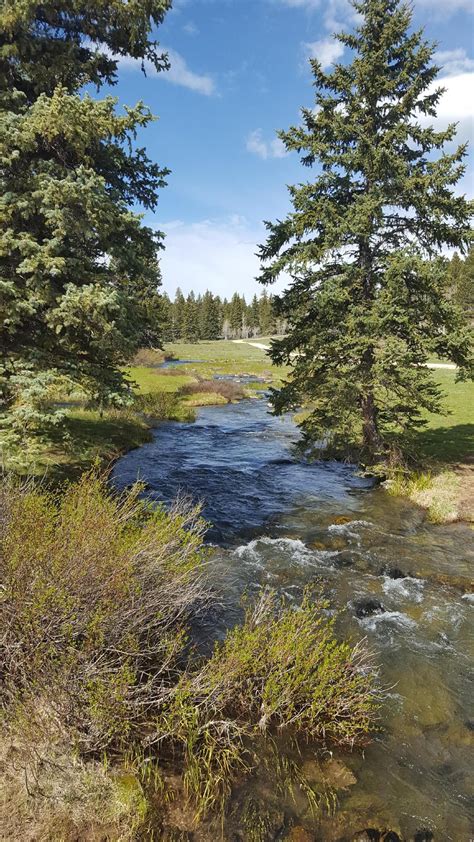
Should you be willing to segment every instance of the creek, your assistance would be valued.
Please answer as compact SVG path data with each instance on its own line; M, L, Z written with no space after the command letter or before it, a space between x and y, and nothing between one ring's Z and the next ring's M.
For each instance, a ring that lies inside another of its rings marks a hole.
M464 524L437 526L427 523L423 511L395 497L358 475L355 467L334 462L306 462L294 453L299 434L291 419L270 416L264 397L221 407L202 407L194 424L164 423L154 430L153 441L125 455L115 466L113 479L120 488L139 478L146 482L146 496L167 504L182 492L203 503L203 514L210 524L207 540L213 545L212 574L226 604L225 617L216 620L216 635L240 618L242 595L270 585L296 604L306 584L319 583L338 613L337 634L355 641L365 637L376 654L387 695L382 711L380 731L365 752L340 755L345 769L334 814L314 823L315 834L325 842L347 838L362 828L391 829L403 839L467 842L474 837L471 808L474 789L471 771L474 719L472 708L472 623L473 597L467 585L474 554L473 532Z

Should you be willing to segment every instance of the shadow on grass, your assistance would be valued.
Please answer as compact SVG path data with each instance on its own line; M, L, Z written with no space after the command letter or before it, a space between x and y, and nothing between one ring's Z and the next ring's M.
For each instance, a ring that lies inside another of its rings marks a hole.
M474 424L460 424L455 426L429 428L418 433L415 440L416 451L422 457L445 463L453 463L462 462L474 456Z
M53 483L67 479L74 479L98 460L105 464L110 463L122 453L150 441L152 437L150 430L137 416L122 414L112 415L107 414L101 419L98 413L86 412L76 412L66 419L66 439L59 435L51 441L51 446L44 459L43 465L49 479Z

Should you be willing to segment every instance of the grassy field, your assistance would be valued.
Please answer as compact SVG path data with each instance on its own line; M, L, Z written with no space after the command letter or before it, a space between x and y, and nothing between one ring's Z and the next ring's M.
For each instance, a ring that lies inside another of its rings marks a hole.
M449 414L444 415L427 414L428 427L418 435L417 443L421 456L427 459L443 463L451 463L462 462L474 454L474 384L470 382L455 382L455 372L450 370L437 370L432 373L434 378L438 382L445 396L444 404Z
M135 408L107 411L101 418L98 412L87 408L79 401L71 402L66 428L66 438L53 443L35 461L29 472L57 475L75 475L96 460L110 461L120 453L138 446L150 439L150 425L164 418L191 420L196 406L225 404L232 396L219 394L209 381L202 390L199 383L212 380L215 375L253 375L264 380L265 386L276 385L289 371L273 367L265 351L248 344L229 341L217 341L194 344L170 343L164 348L166 356L185 364L165 369L156 363L133 365L127 371L137 398ZM437 475L447 467L466 464L474 452L474 385L470 383L456 383L454 370L435 370L433 375L445 394L446 415L427 415L428 426L416 437L416 446L423 469ZM251 394L252 384L245 384L245 393ZM254 390L263 388L260 382L252 385ZM426 483L423 479L422 484L425 491Z

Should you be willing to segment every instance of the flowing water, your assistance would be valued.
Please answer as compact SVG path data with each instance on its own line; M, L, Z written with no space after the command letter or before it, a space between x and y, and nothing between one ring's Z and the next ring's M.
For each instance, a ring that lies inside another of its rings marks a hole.
M389 689L382 716L382 729L365 753L344 755L345 779L339 790L336 814L314 825L318 840L344 840L362 828L391 828L404 839L469 841L474 838L471 810L474 788L471 772L474 719L471 688L473 599L467 583L474 554L473 532L465 525L433 526L425 522L422 511L396 498L357 475L353 465L302 462L293 450L299 434L291 420L271 417L264 398L221 407L202 408L195 424L164 423L154 431L154 441L124 456L115 466L114 481L120 487L140 478L147 482L147 497L167 503L183 491L203 503L205 518L211 523L207 539L216 546L212 570L228 605L224 625L239 619L241 594L269 585L296 602L307 583L320 582L335 608L340 609L338 632L354 640L366 637L377 655L384 685Z

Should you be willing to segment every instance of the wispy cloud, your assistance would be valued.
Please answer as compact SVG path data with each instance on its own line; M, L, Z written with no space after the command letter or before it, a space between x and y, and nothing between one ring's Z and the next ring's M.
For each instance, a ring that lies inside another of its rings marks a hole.
M214 79L209 74L200 74L193 71L189 68L186 61L182 55L174 50L163 46L162 50L167 53L170 61L170 69L167 71L162 71L158 74L153 64L149 61L142 62L141 60L133 58L129 56L121 56L110 54L117 59L120 69L124 70L141 72L143 66L147 75L151 77L156 76L170 83L184 87L203 95L210 96L216 92L216 87Z
M191 21L188 21L183 27L183 31L187 34L191 36L195 36L195 35L199 34L199 30L197 26Z
M265 160L269 158L285 158L288 153L282 141L278 137L269 141L264 140L262 131L260 128L251 132L246 139L246 149L250 152Z
M255 254L258 242L263 241L265 237L263 226L252 226L242 217L235 215L224 219L208 219L192 223L176 220L160 226L166 233L165 250L162 254L161 261L165 289L172 295L179 285L185 294L192 290L203 293L207 289L223 296L229 296L237 289L249 297L259 290L259 286L254 280L259 270L259 262Z
M328 29L334 29L332 24L336 23L338 28L343 27L354 14L354 10L348 0L326 0L322 2L318 0L270 0L288 7L305 9L310 12L320 8L324 11L325 22ZM460 11L474 13L474 5L471 0L415 0L415 5L422 7L428 7L439 17L448 18Z
M442 68L443 75L450 76L467 73L474 70L474 59L468 57L465 49L461 48L451 50L439 51L435 54L434 59Z
M460 11L474 13L474 5L471 0L416 0L416 4L422 7L428 7L431 13L433 13L439 18L445 19L450 17Z
M210 75L204 74L199 74L189 69L185 60L179 53L171 49L167 50L172 68L163 74L163 78L171 83L182 86L199 93L208 96L212 95L216 89L214 80Z
M323 69L327 69L343 55L344 51L344 45L340 42L331 38L319 40L312 42L303 42L302 46L306 58L316 58L320 63Z

